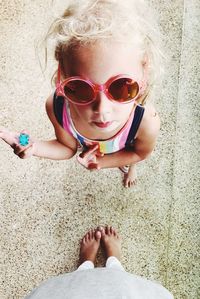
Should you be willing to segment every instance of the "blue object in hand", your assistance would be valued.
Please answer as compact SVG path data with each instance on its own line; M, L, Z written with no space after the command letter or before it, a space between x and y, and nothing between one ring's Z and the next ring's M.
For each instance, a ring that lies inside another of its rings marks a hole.
M22 133L21 133L19 137L19 144L22 146L27 146L29 144L29 140L30 138L28 134Z

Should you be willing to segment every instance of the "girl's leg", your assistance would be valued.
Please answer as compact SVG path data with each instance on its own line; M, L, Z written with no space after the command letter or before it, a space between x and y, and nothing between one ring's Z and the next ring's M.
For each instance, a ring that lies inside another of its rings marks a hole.
M136 164L131 164L130 166L126 166L120 167L118 168L124 173L124 177L123 181L124 187L131 187L135 185L136 185L137 181L136 166Z
M81 242L80 251L80 261L81 265L79 266L77 270L83 270L92 269L94 268L94 264L98 250L100 245L101 233L92 229L86 233Z
M111 256L107 259L106 264L106 268L110 268L120 270L126 271L125 270L122 265L120 261L115 257L113 256Z
M124 174L124 186L127 187L131 187L135 185L136 185L137 181L136 165L137 164L132 164L129 166L129 170L127 174Z

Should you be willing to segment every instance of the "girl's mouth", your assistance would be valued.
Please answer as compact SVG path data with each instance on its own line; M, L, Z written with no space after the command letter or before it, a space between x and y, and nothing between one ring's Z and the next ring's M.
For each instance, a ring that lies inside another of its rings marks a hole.
M95 125L100 128L105 128L109 127L112 123L112 121L108 121L110 122L94 122Z

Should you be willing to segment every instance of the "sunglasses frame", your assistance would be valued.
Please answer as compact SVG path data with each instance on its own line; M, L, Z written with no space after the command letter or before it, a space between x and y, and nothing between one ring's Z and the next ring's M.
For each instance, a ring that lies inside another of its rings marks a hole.
M104 93L108 99L116 103L121 104L126 104L132 102L133 102L137 99L142 95L143 95L147 85L145 78L142 80L133 80L133 78L128 75L122 74L117 75L109 79L103 84L96 84L94 83L90 80L79 76L75 76L69 77L62 82L61 81L61 72L60 63L58 66L57 77L56 88L56 92L57 96L62 96L65 98L69 101L76 105L86 105L90 104L95 101L97 96L98 92L104 92ZM132 81L137 83L139 88L138 94L132 99L128 101L120 102L114 99L108 90L111 84L115 81L121 78L126 78L132 80ZM90 101L82 103L76 102L67 97L64 92L64 87L68 82L75 81L75 80L79 80L84 82L88 84L92 89L94 92L94 97Z

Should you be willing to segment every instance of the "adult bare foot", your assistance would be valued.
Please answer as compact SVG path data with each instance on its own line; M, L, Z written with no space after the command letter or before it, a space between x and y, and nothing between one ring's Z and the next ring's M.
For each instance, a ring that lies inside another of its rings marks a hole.
M123 178L124 187L129 188L135 185L136 185L137 181L136 165L134 164L132 165L131 166L130 164L129 169L127 173L124 173L124 180Z
M114 228L111 226L106 226L105 228L101 227L97 229L101 232L101 241L105 251L106 255L107 258L111 256L115 256L119 261L121 257L121 238Z
M101 233L100 231L97 231L93 229L92 229L86 233L81 242L80 251L80 263L82 263L85 261L92 261L94 264L96 257L97 253L100 245Z

